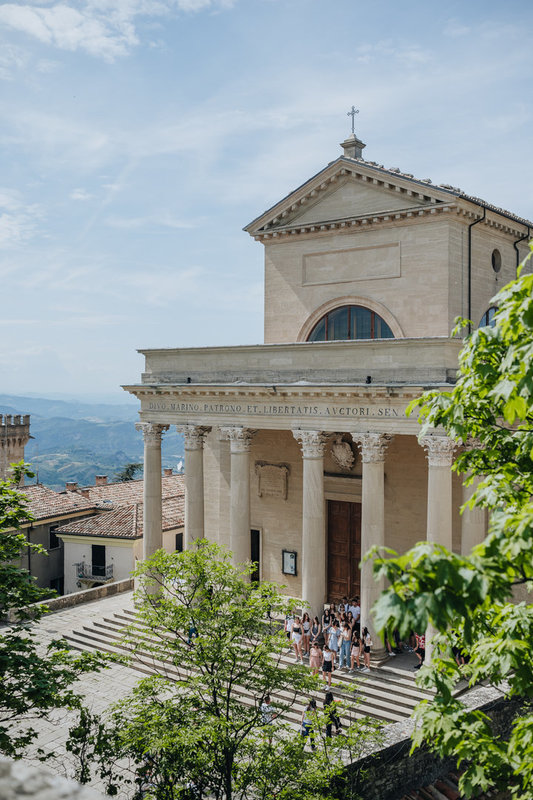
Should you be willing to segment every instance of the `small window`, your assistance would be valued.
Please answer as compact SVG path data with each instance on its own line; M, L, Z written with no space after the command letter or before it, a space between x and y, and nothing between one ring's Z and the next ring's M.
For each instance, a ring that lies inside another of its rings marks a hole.
M342 306L331 311L321 318L310 333L308 340L312 342L339 340L349 340L394 338L392 331L386 322L376 313L364 307L355 305L351 306Z
M49 533L49 545L48 549L50 550L59 548L62 544L62 540L55 534L60 525L50 526Z
M179 553L183 552L183 532L175 534L175 551Z
M500 251L498 249L494 249L492 253L491 260L492 268L495 273L499 273L501 269L502 265L502 260Z
M479 323L478 328L483 327L488 327L486 326L494 327L495 323L494 317L497 309L496 307L490 307L483 315Z

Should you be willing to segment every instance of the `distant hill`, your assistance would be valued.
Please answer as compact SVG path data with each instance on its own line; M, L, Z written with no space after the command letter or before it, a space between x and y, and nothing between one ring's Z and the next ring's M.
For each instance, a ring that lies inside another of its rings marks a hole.
M143 435L135 429L134 424L138 419L137 406L126 404L117 405L81 403L43 398L0 395L0 413L15 414L31 414L30 431L32 438L26 447L26 460L32 464L40 482L55 489L63 489L66 481L75 480L81 485L93 485L95 474L106 474L111 482L116 474L127 462L143 462ZM177 463L183 459L183 437L171 429L163 437L162 456L163 466L176 469Z
M27 413L49 418L56 417L102 421L120 420L125 421L137 421L139 405L135 403L114 404L96 403L86 403L56 399L0 394L0 413Z

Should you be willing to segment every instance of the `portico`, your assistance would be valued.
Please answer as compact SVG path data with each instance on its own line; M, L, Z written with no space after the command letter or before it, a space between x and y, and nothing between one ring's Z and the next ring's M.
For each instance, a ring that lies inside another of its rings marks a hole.
M372 578L370 562L364 562L359 573L359 558L374 545L403 549L426 536L426 519L436 520L431 530L434 540L449 545L453 529L460 548L459 504L452 510L452 475L448 468L450 490L443 495L433 477L422 446L418 444L419 422L405 414L406 405L428 385L446 387L460 342L438 339L421 341L391 340L378 343L336 342L202 349L201 373L192 350L145 350L146 368L141 385L125 387L141 400L141 427L145 432L147 505L157 519L158 452L165 429L174 424L184 436L186 489L185 546L204 535L229 547L237 564L252 560L250 531L260 531L260 578L285 584L287 594L308 602L313 613L320 613L325 602L339 599L345 594L361 594L362 622L372 628L369 611L381 588ZM403 376L412 378L401 385L395 381L396 367L381 367L380 383L357 382L359 375L372 375L379 363L393 363L403 360ZM296 574L283 573L283 550L296 554ZM319 383L309 355L315 363L328 364L328 381ZM157 526L151 526L146 555L157 545ZM407 476L401 460L412 463L415 452L418 464ZM353 363L354 382L347 383L345 363ZM427 446L438 447L444 437L434 436ZM444 508L445 526L439 527Z

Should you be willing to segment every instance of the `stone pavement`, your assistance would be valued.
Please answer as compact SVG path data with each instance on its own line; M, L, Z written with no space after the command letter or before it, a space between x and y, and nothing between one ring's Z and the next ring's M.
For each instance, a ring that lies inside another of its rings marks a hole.
M133 608L133 592L128 592L45 615L34 627L33 634L45 647L52 640L61 638L65 634L107 613L112 613L127 607ZM52 771L69 778L73 775L73 760L65 750L69 729L76 720L77 714L61 709L53 709L46 718L32 721L32 726L40 733L27 754L26 761L35 765L39 763L36 752L39 747L51 758L44 763ZM141 677L138 672L122 664L113 664L102 672L84 675L78 682L79 693L86 698L86 704L93 713L102 713L114 703L128 695ZM98 781L90 783L93 788L102 791L104 786Z

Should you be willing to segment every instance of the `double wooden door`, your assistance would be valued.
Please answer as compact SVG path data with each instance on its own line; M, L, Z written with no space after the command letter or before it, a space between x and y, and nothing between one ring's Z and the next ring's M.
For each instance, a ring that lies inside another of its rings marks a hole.
M345 596L349 599L360 594L360 571L359 566L361 558L361 504L357 503L328 500L328 601L338 602Z

